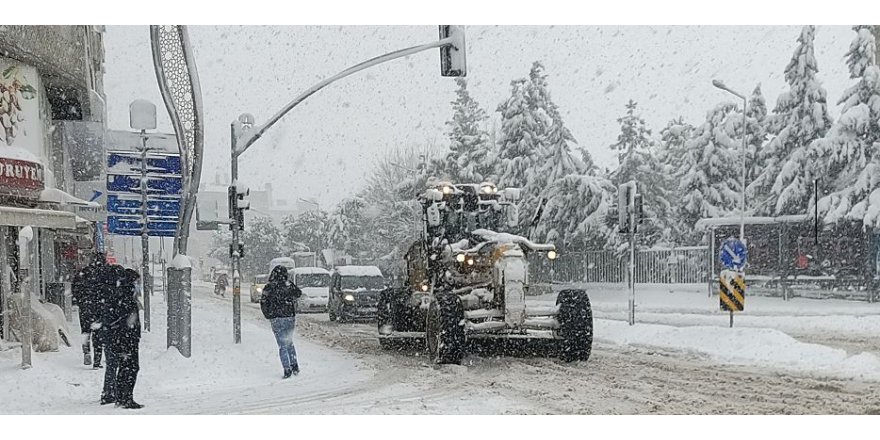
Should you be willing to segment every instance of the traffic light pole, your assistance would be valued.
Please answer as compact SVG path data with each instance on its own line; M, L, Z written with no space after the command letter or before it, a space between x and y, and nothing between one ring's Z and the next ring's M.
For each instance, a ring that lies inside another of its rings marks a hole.
M240 248L239 244L240 236L240 229L241 225L239 224L237 187L238 185L238 155L236 149L236 142L237 136L236 123L231 124L231 172L232 186L229 190L229 212L230 226L232 234L231 255L233 313L233 333L234 343L238 344L241 343L241 312L240 289L241 285L240 266Z
M308 88L270 118L265 124L254 126L252 115L244 114L231 123L231 175L232 183L229 200L229 222L232 232L231 261L233 292L233 321L234 343L241 343L240 266L241 248L239 241L242 227L239 214L237 188L238 184L238 157L243 153L272 126L286 114L310 96L332 83L353 74L382 63L431 49L452 47L464 55L464 33L456 26L441 27L441 35L450 34L436 41L395 51L364 61L349 68ZM461 70L454 72L455 76L463 76L465 72L462 60ZM441 52L441 63L449 63L448 57L444 60Z

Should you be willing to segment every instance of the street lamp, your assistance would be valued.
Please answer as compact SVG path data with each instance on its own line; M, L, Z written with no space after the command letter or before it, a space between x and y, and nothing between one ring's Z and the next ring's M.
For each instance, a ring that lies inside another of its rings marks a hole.
M747 100L746 96L730 89L721 80L713 80L712 82L713 86L736 96L743 100L743 139L741 181L742 188L741 197L741 208L740 241L744 241L744 216L746 207L745 204L746 180L746 146L747 124Z

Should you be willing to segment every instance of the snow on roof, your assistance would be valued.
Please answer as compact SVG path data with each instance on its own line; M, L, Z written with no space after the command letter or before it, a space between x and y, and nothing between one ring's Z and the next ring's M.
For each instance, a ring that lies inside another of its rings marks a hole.
M298 267L289 271L295 274L325 274L329 275L331 273L325 269L318 267Z
M789 223L800 223L808 220L809 216L805 214L800 215L790 215L775 217L745 217L741 220L738 216L729 217L709 218L700 219L695 225L695 229L704 229L713 226L733 226L738 225L742 222L748 225L759 225Z
M375 266L337 266L334 271L338 273L342 276L383 276L379 268Z
M32 153L24 148L11 146L3 146L0 150L0 158L4 158L18 160L26 161L36 163L42 163L40 159Z

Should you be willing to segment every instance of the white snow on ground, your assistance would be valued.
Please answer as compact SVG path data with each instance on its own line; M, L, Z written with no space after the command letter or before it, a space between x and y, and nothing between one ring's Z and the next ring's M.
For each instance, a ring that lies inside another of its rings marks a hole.
M135 413L181 414L200 413L375 414L379 413L432 414L495 414L511 411L519 413L537 411L532 405L518 402L491 390L468 390L454 385L455 368L424 368L415 372L415 377L405 378L391 367L380 370L348 353L294 337L302 373L283 381L277 346L268 324L250 304L242 304L242 344L232 344L231 299L212 297L209 283L194 282L192 329L193 342L192 357L188 359L165 347L165 305L161 295L153 295L152 333L144 333L140 349L141 367L134 398L147 406ZM63 347L57 352L33 353L33 368L20 370L20 350L16 348L0 352L0 409L1 414L131 414L128 410L98 404L105 371L83 366L81 348L77 345L71 348ZM449 376L440 386L424 378Z
M282 381L278 349L271 331L265 321L242 321L242 344L232 344L231 311L194 297L193 314L193 346L191 359L183 358L174 349L166 350L164 303L160 294L152 297L154 303L152 321L153 332L144 334L140 349L141 367L134 398L147 406L140 412L170 414L200 412L236 412L240 402L258 396L262 399L281 398L313 393L329 386L343 387L369 378L373 374L353 358L299 339L295 342L301 360L302 373L292 380ZM19 397L0 400L0 413L55 413L68 414L91 413L115 413L123 410L98 404L105 371L83 366L81 350L77 344L72 348L63 347L59 352L34 353L33 369L19 370L20 350L16 349L0 352L0 395Z
M739 365L749 365L796 372L814 376L880 381L880 358L867 352L849 357L845 351L821 345L800 342L778 330L767 328L726 328L701 326L681 327L638 323L631 327L625 321L595 320L594 332L597 340L626 345L648 346L669 349L690 351L706 355L718 362Z
M750 296L747 289L744 311L736 313L735 326L742 327L772 328L790 333L812 333L816 334L837 333L847 336L880 336L880 303L826 299L795 298L785 301L778 297ZM729 326L728 313L720 310L718 294L709 297L706 285L636 285L636 321L679 326ZM627 320L629 292L624 284L584 284L575 286L554 285L554 290L573 287L585 289L588 293L596 318ZM556 293L528 298L530 303L543 306L554 304Z

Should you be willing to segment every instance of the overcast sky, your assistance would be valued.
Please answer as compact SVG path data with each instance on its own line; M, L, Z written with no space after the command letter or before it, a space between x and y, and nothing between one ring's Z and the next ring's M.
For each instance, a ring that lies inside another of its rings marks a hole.
M785 87L783 71L795 48L800 27L589 26L513 27L467 26L468 87L480 104L497 120L496 106L510 95L510 80L527 76L533 60L544 62L552 95L575 138L602 166L613 166L616 159L607 146L615 142L619 129L616 121L629 98L639 102L639 111L656 134L672 118L680 115L698 125L714 105L733 97L711 86L712 78L722 79L733 89L747 94L760 82L770 110ZM454 79L439 76L439 50L431 50L369 69L329 86L293 110L240 158L241 179L255 189L271 181L280 199L317 198L324 209L362 188L365 176L377 157L392 148L430 143L447 144L444 122L451 117L450 101L454 99ZM267 119L295 96L313 84L367 58L437 39L437 26L319 26L261 27L195 26L189 29L201 81L206 124L203 182L213 182L216 174L229 174L229 123L244 111L254 114L258 123ZM159 108L159 130L171 130L155 81L147 26L109 26L105 37L106 59L105 88L111 129L128 129L128 103L137 98L151 99ZM828 93L832 117L838 116L837 99L850 83L843 57L855 33L847 26L819 26L815 41L820 78Z

